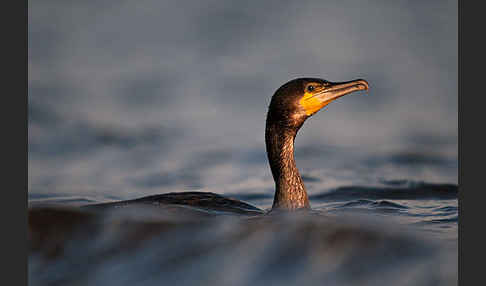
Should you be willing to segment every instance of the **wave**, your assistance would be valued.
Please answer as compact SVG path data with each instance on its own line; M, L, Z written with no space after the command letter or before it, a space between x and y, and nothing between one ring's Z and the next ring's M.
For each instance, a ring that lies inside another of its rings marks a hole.
M405 200L444 199L457 199L458 195L458 185L452 184L440 184L420 182L408 182L406 186L392 187L387 186L383 187L357 186L346 186L337 188L323 193L311 195L309 199L324 201L343 201L361 199L375 200L380 199Z
M408 209L408 207L400 204L384 200L380 201L375 201L362 199L358 199L360 200L351 201L344 204L340 206L341 208L350 207L354 207L365 206L375 208L385 208L404 209Z

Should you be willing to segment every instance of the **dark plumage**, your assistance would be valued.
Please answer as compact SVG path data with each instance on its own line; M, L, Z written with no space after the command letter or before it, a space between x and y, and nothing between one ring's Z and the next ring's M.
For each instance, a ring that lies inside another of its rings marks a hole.
M360 79L347 82L335 83L317 78L299 78L288 82L281 86L272 97L267 114L265 136L267 154L271 170L275 183L275 195L272 210L286 210L309 209L310 205L305 186L294 161L294 142L296 134L307 119L332 101L342 96L358 90L368 90L368 82ZM89 207L103 206L104 207L137 204L155 203L177 205L187 205L220 211L224 210L232 212L252 214L258 213L259 209L242 202L210 193L194 192L181 192L183 193L157 195L129 201L93 205Z
M270 166L275 183L275 194L272 209L289 209L310 208L310 205L305 187L294 160L294 142L296 134L308 117L304 109L299 103L304 93L305 84L308 82L314 82L325 83L325 80L313 78L302 78L289 81L278 89L273 96L270 103L266 121L265 138L267 154Z

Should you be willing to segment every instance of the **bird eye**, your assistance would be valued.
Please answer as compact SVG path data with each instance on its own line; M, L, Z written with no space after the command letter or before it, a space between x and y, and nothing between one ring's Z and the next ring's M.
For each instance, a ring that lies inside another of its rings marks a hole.
M312 86L308 86L307 89L310 93L311 92L315 89L315 87L311 85Z

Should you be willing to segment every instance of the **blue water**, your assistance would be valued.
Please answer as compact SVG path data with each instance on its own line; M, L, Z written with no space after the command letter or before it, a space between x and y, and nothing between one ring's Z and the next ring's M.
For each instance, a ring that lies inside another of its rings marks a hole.
M404 181L387 181L380 187L346 186L312 194L309 197L313 209L329 216L354 215L363 215L381 218L385 222L392 221L403 225L416 226L419 230L440 234L439 238L456 241L458 236L458 186L453 184L439 184ZM30 207L47 206L80 206L98 203L117 201L114 197L99 198L63 195L29 194L29 203ZM234 193L226 196L246 202L267 211L271 209L271 205L273 201L273 194L267 193Z
M28 203L32 209L43 206L54 208L53 216L39 222L30 237L32 245L45 232L54 232L29 254L29 284L34 285L313 285L457 285L458 237L457 1L357 1L161 1L125 2L95 1L62 2L29 0L28 43ZM334 82L363 78L370 82L369 96L350 95L337 100L305 122L296 139L295 158L306 186L315 215L261 220L218 212L179 207L145 206L93 214L77 207L88 204L118 201L171 192L194 191L211 192L240 199L267 211L272 205L274 185L265 154L264 123L271 96L281 84L301 76L321 77ZM44 253L59 253L54 258Z
M275 283L281 285L388 285L457 285L457 227L458 221L457 186L406 182L394 183L382 188L360 187L344 187L309 196L314 211L309 215L302 213L242 216L222 211L212 211L206 208L190 212L191 207L149 204L118 208L112 207L98 214L78 207L100 202L113 201L79 197L31 196L29 201L32 212L29 219L31 223L31 253L29 257L29 280L31 285L68 284L77 283L93 285L154 285L167 284L190 285L266 285ZM237 198L268 210L273 198L267 194L236 194L230 197ZM49 208L51 213L45 216L35 210Z

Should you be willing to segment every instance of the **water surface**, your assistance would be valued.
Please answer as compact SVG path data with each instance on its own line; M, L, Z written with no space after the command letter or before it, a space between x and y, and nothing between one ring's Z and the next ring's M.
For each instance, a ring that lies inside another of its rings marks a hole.
M29 257L29 281L32 285L57 284L121 285L200 284L225 285L311 284L342 285L455 285L457 276L458 175L457 86L457 1L249 1L144 1L105 1L29 1L28 42L28 184L29 207L49 206L68 210L53 216L73 223L73 236L53 235L61 240L62 255L53 260L33 251ZM363 78L371 84L368 96L360 93L341 98L307 121L296 138L296 161L307 188L315 216L260 221L219 212L173 207L148 207L93 214L71 208L87 204L130 199L169 192L206 191L240 199L266 210L271 207L274 187L265 152L264 133L265 114L273 92L287 80L304 76L321 77L335 82ZM49 231L48 223L38 231ZM62 229L62 222L52 224Z

